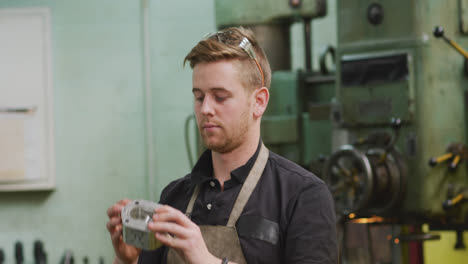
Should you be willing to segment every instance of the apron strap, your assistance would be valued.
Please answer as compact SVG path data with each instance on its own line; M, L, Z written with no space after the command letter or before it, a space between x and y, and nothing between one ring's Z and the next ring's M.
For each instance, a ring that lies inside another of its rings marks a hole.
M241 214L245 206L257 184L263 172L269 157L269 150L265 147L263 143L262 144L261 149L256 161L245 181L235 203L229 219L227 225L233 227L237 221Z
M233 227L237 221L251 195L257 184L262 174L267 162L269 155L269 151L262 142L261 149L253 167L252 168L246 180L243 185L235 203L229 219L227 225ZM199 184L195 188L188 205L185 215L190 219L193 211L194 204L197 198L201 188Z
M195 188L188 205L187 208L185 215L190 219L193 211L194 204L197 198L200 191L200 185L197 185Z

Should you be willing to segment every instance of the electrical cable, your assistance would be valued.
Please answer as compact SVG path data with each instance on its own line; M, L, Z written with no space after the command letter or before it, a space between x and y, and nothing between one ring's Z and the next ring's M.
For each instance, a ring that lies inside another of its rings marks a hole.
M191 169L194 165L194 160L193 162L192 152L190 144L189 126L192 119L195 119L195 115L193 113L186 118L184 126L184 134L186 149L190 167Z

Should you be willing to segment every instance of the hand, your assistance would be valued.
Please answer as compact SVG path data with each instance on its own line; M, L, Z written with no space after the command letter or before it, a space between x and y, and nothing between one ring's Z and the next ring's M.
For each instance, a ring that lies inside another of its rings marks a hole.
M166 205L156 209L153 215L153 222L148 222L148 229L155 233L155 238L165 245L174 249L188 262L194 264L206 264L213 263L220 264L221 260L212 255L208 250L198 226L194 223L184 214L178 210Z
M133 263L137 260L141 250L133 246L123 243L122 228L121 211L124 206L131 202L131 200L125 199L118 202L108 209L107 213L109 220L106 225L111 237L112 242L116 256L121 262L126 263Z

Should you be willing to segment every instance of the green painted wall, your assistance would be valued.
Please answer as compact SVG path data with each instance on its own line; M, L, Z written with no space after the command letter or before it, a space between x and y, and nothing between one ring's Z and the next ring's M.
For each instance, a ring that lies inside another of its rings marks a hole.
M116 201L124 197L158 200L160 191L171 180L185 175L189 170L183 139L184 118L192 112L191 79L191 68L182 68L183 57L195 42L208 31L214 31L213 1L192 2L188 0L181 2L164 1L92 0L71 1L49 0L0 0L0 8L33 7L50 7L52 19L52 51L55 128L56 164L56 190L51 192L0 193L0 247L6 252L6 263L14 263L13 247L16 240L24 242L25 264L32 263L32 244L35 239L43 239L50 263L58 263L65 249L73 249L76 263L82 263L83 256L88 256L91 263L98 263L98 256L103 256L106 263L112 263L113 253L105 225L107 220L106 209ZM147 101L145 89L147 68L151 74L150 83L152 97ZM151 37L145 42L144 31L144 13L148 14L148 31ZM149 46L149 62L145 63L145 43ZM152 151L152 161L148 163L149 147ZM148 130L153 134L151 140L146 139ZM147 129L147 124L152 124L152 130Z
M155 153L154 162L155 173L152 190L151 198L157 200L162 189L171 181L186 175L191 169L188 162L184 138L184 121L193 112L192 79L192 71L189 65L183 68L183 60L185 56L198 41L208 33L216 30L214 18L214 5L213 0L205 1L158 1L152 0L150 4L151 66L151 80L153 108L153 136Z

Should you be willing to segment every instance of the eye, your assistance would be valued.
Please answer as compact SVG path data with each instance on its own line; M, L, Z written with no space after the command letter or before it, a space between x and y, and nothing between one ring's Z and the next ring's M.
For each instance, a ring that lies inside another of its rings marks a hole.
M204 96L202 95L194 95L194 97L195 101L199 102L203 102L204 98Z
M215 99L217 102L224 102L227 98L228 97L220 96L216 96Z

